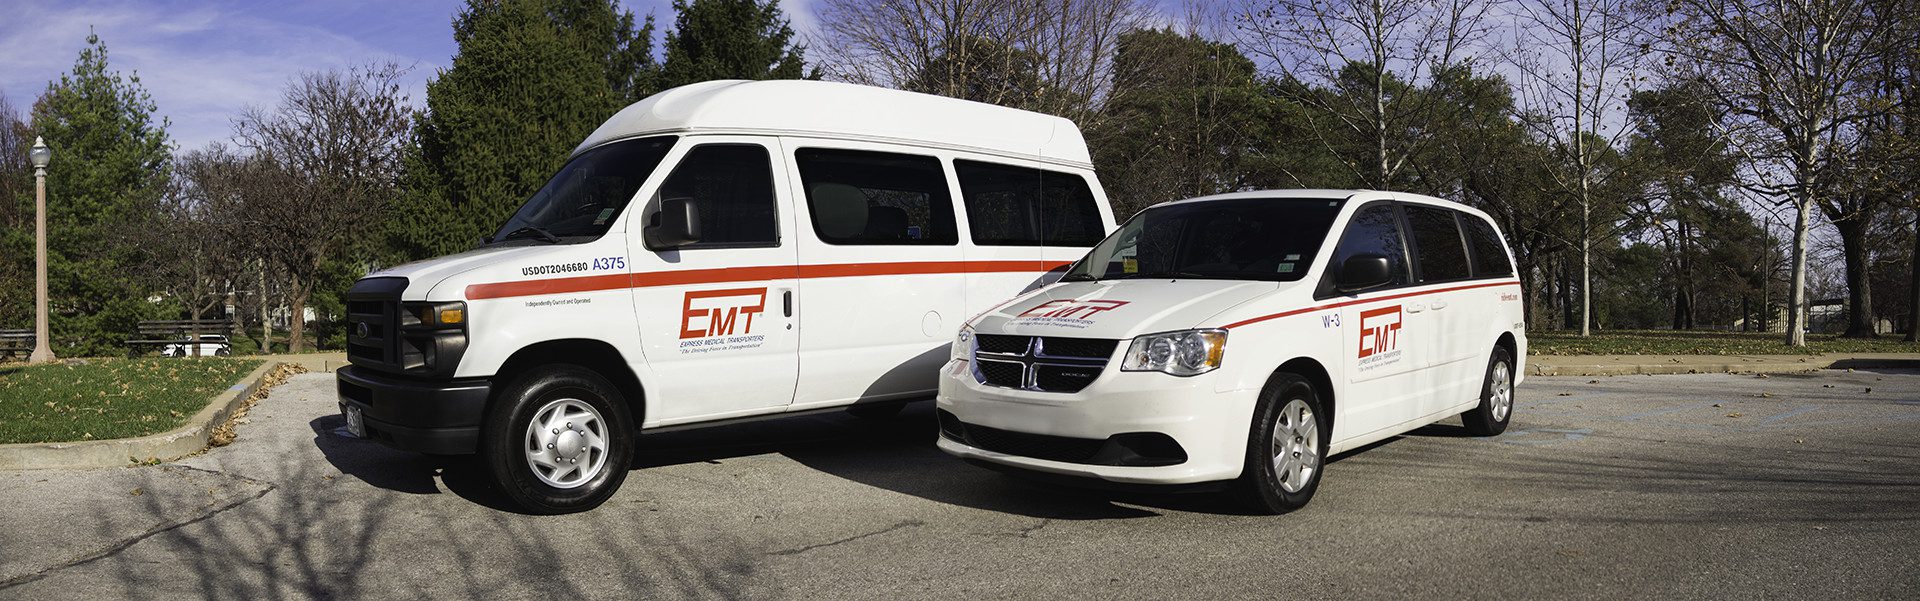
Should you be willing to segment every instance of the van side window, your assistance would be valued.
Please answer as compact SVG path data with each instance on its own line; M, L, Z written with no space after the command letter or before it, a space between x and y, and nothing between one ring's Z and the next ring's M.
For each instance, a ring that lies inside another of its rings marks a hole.
M1510 277L1514 273L1512 265L1500 238L1492 224L1485 220L1475 216L1463 214L1459 217L1465 225L1474 259L1474 276L1480 278Z
M795 151L815 232L823 242L839 245L957 245L952 202L941 162L933 157L866 151L808 148Z
M1096 202L1084 178L1073 174L967 160L955 160L954 164L966 207L973 242L979 245L1092 247L1101 240L1105 233Z
M1415 246L1421 282L1435 282L1465 279L1471 276L1465 246L1454 216L1455 212L1447 209L1409 204L1404 207Z
M1364 254L1377 254L1387 257L1393 277L1385 287L1405 285L1410 282L1404 241L1393 205L1382 202L1364 207L1353 215L1334 252L1333 261L1327 268L1328 275L1334 274L1349 257Z
M659 198L692 198L698 201L700 225L700 241L682 248L771 246L779 246L776 201L769 153L764 146L749 144L709 144L695 147L688 152L660 188Z

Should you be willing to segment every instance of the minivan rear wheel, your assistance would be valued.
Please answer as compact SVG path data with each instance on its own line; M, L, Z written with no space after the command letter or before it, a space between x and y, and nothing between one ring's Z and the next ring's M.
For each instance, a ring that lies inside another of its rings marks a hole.
M1462 423L1471 435L1478 436L1493 436L1503 433L1510 421L1515 400L1513 360L1509 351L1503 347L1495 346L1484 377L1480 403L1475 408L1461 414Z
M513 380L490 405L481 431L480 456L495 484L512 503L533 514L558 514L584 511L599 506L618 489L628 472L634 441L634 431L627 405L617 388L594 371L574 365L552 365L536 368Z
M1330 426L1317 393L1309 381L1299 375L1284 372L1274 374L1263 388L1254 411L1242 474L1234 492L1247 507L1260 513L1281 514L1300 508L1310 501L1321 479L1330 438Z

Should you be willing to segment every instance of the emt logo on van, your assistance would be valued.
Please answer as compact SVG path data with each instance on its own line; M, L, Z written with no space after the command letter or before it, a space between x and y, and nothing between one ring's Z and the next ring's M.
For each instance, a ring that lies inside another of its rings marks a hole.
M1023 312L1016 317L1015 321L1024 325L1052 325L1077 328L1085 328L1092 324L1094 315L1127 305L1130 301L1100 300L1076 300L1062 299L1042 303Z
M1361 318L1358 349L1359 367L1363 370L1399 359L1398 336L1402 326L1402 305L1395 305L1361 312Z
M751 348L762 346L766 336L752 334L755 317L765 311L766 287L753 288L689 291L684 295L680 350L684 354Z

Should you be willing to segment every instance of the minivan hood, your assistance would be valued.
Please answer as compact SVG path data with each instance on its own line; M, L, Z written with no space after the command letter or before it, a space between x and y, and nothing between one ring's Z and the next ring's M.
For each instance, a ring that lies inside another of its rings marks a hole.
M973 320L975 332L993 334L1035 335L1111 339L1128 339L1142 334L1200 327L1205 320L1235 306L1276 290L1287 283L1259 281L1191 279L1153 279L1058 283L1023 296Z
M518 246L499 246L473 249L465 252L408 263L374 272L365 277L406 277L409 281L403 298L407 300L457 300L462 293L460 288L454 288L451 294L444 290L437 293L432 292L439 284L457 275L483 267L506 264L539 263L543 257L554 255L581 255L582 245L548 244Z

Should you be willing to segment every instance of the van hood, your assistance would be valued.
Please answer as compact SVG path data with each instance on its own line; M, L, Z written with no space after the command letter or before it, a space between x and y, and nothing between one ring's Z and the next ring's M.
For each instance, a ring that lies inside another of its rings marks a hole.
M562 259L579 260L587 252L582 244L537 244L520 246L500 246L474 249L465 252L412 262L374 272L365 277L403 277L409 280L403 299L408 300L459 300L464 285L443 287L439 286L455 276L488 266L534 264L549 262L567 262Z
M1112 339L1128 339L1143 334L1203 327L1206 320L1233 307L1293 283L1235 280L1182 279L1154 279L1058 283L1017 298L971 321L977 333Z

